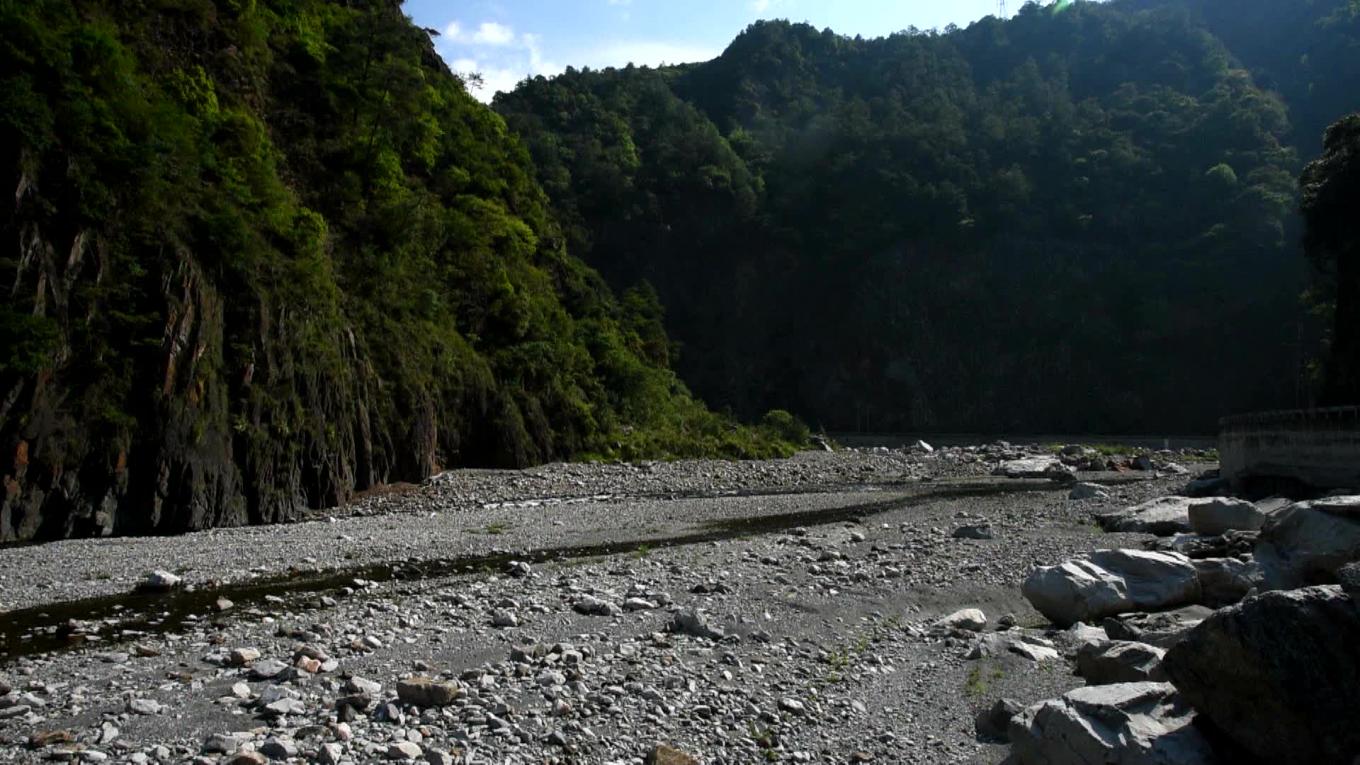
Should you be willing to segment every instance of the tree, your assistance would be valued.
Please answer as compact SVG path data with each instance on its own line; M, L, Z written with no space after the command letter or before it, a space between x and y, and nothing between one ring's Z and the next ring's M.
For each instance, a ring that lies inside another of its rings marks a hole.
M1335 282L1335 312L1330 351L1321 399L1324 404L1360 404L1360 114L1351 114L1329 127L1325 134L1323 155L1306 167L1301 180L1302 210L1306 231L1304 238L1305 253L1319 270Z

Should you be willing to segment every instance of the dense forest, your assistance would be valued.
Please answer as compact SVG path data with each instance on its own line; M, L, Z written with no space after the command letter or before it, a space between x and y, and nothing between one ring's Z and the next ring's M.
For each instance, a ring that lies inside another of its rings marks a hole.
M88 534L160 532L282 519L382 482L419 479L452 465L521 466L557 458L787 454L797 424L776 413L760 428L738 428L691 397L672 371L659 302L645 289L613 294L600 277L569 252L523 146L438 58L427 34L404 17L398 0L0 0L0 171L16 191L0 216L0 455L0 541Z
M1046 7L1030 3L1012 20L985 19L964 29L910 30L881 39L850 38L796 23L761 22L744 31L717 60L695 65L579 71L527 81L494 105L527 143L571 250L620 287L654 288L666 310L680 375L708 402L748 416L778 403L831 430L1033 432L1211 433L1218 417L1233 411L1308 403L1312 384L1306 366L1318 351L1305 290L1320 313L1330 305L1328 279L1314 279L1302 254L1296 177L1320 149L1324 126L1360 106L1360 2L1345 0L1117 0Z
M281 520L387 482L419 480L447 466L519 466L557 459L785 455L807 432L783 407L826 429L1207 433L1226 411L1302 403L1314 329L1346 310L1355 233L1343 223L1353 171L1354 122L1339 124L1301 186L1294 180L1323 150L1322 129L1360 104L1360 1L1136 0L1026 7L1015 19L867 40L777 21L752 25L715 61L669 68L580 71L529 81L488 108L476 102L394 0L0 0L0 168L16 191L0 216L0 541L111 533L148 533ZM1356 345L1354 334L1334 332L1333 348ZM1333 363L1332 379L1360 379Z

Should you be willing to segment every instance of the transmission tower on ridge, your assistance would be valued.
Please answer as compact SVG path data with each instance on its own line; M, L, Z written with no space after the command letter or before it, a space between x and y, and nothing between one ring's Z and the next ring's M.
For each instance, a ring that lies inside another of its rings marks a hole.
M1006 0L999 0L999 13L998 18L1003 20L1008 18L1007 8L1007 4Z

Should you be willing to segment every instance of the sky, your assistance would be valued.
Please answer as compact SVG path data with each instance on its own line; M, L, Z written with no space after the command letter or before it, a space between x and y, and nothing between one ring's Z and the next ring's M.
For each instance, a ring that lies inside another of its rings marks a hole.
M440 31L435 44L454 72L480 72L486 84L476 95L488 102L496 91L509 90L525 77L560 74L567 66L596 68L687 63L714 59L748 24L761 19L786 19L805 22L851 36L880 37L915 26L920 29L942 28L951 23L961 26L998 11L998 0L404 0L404 10L419 25ZM1017 10L1022 0L1009 0L1010 12Z

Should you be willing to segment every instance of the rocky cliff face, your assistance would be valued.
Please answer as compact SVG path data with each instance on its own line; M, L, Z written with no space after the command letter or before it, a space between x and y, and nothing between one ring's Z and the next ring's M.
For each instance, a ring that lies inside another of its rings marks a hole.
M182 530L284 520L381 482L422 479L445 465L514 466L586 453L630 457L644 450L778 451L786 446L723 422L697 404L639 338L658 335L660 316L622 307L595 274L567 253L521 146L439 61L425 32L411 25L393 0L211 0L109 4L79 0L38 0L0 6L0 177L13 184L15 201L0 213L0 541Z

